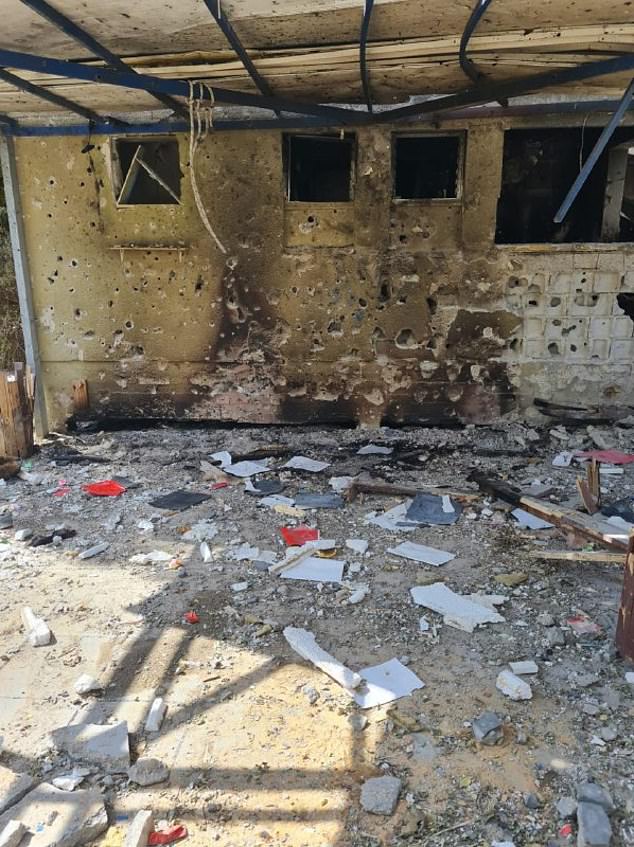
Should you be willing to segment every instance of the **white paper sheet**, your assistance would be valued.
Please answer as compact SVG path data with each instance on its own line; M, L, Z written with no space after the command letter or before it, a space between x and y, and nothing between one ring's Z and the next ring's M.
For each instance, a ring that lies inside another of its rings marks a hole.
M375 525L390 531L407 532L419 528L415 525L400 526L398 523L406 521L406 513L412 501L408 500L378 515L374 512L367 514L365 518L365 523Z
M251 476L260 473L268 472L270 469L265 461L244 461L233 464L222 466L222 470L226 473L235 476L243 478Z
M395 658L384 663L364 669L359 673L365 681L355 694L354 698L358 705L364 709L388 703L411 694L414 690L423 688L425 684L408 668Z
M482 605L472 601L469 597L457 594L441 582L426 586L416 586L409 591L415 603L443 615L446 624L467 632L473 632L476 627L483 624L505 622L505 618L498 613Z
M341 583L345 564L345 560L340 560L309 556L301 561L297 564L280 573L281 577L286 579Z
M328 462L323 462L315 460L302 456L293 456L282 468L302 470L313 472L319 472L330 466Z
M516 508L511 513L518 522L520 528L526 528L536 530L552 528L553 524L549 523L534 515L522 509Z
M421 563L437 566L443 565L455 558L455 554L411 542L403 542L396 547L387 549L389 553Z
M393 448L391 447L380 446L380 445L369 444L360 448L357 452L358 455L389 455L393 452Z

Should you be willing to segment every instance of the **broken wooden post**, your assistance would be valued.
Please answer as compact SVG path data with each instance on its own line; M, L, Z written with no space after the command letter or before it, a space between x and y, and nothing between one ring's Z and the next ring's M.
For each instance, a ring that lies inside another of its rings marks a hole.
M31 371L21 363L15 363L13 371L0 371L0 456L10 458L25 458L33 455L33 427L34 381Z
M634 533L630 534L625 564L623 586L617 624L616 637L616 646L620 657L634 661Z

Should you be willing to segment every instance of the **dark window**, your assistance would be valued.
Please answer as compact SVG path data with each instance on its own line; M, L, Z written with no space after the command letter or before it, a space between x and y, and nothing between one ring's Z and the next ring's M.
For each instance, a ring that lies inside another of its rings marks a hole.
M394 196L400 199L449 199L458 197L461 150L461 137L456 135L449 136L403 136L395 138L394 159Z
M286 148L288 184L288 199L292 201L319 202L344 202L351 200L353 148L354 140L352 136L308 136L288 135Z
M633 135L632 129L621 128L614 134L609 146L602 154L562 223L554 223L553 219L599 135L599 130L592 128L558 128L531 130L510 130L505 133L502 184L497 213L496 243L558 243L627 241L633 238L632 209L634 189L627 138Z
M182 175L180 169L178 144L176 140L159 140L145 141L117 139L115 143L115 163L117 203L121 205L155 204L175 204L180 202L180 181Z

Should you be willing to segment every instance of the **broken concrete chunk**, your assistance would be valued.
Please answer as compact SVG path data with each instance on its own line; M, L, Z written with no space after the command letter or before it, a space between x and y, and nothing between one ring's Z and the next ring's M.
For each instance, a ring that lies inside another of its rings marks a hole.
M504 670L498 676L496 682L496 687L506 696L515 701L532 699L532 691L530 685L510 671Z
M357 688L362 682L362 677L358 674L353 672L324 650L317 643L314 634L305 629L286 627L283 631L284 636L292 649L305 659L313 664L345 688L349 690Z
M155 550L148 553L141 553L133 555L128 561L132 564L146 565L151 564L159 564L169 562L174 558L173 555L164 551Z
M362 602L369 593L370 590L368 584L362 584L357 587L350 595L347 600L348 605L356 605Z
M128 776L131 781L141 786L148 786L166 781L169 777L169 768L156 758L139 758L135 764L128 769Z
M109 543L105 542L101 542L90 547L85 550L77 556L81 560L86 560L94 557L106 551L109 547Z
M101 794L97 791L79 790L72 795L72 802L69 802L69 795L48 783L42 783L34 789L18 804L0 818L0 831L12 820L20 820L30 832L29 847L74 847L92 841L108 828L108 817Z
M157 697L152 704L146 720L145 727L146 732L158 732L160 728L166 713L167 707L163 698Z
M77 693L81 695L84 695L92 692L101 690L103 687L98 681L88 674L82 674L76 681L74 686Z
M539 669L536 663L531 660L511 662L509 664L512 673L519 676L537 674Z
M212 552L210 547L207 541L202 541L199 548L201 558L204 563L208 563L212 562L213 558Z
M485 712L472 722L472 729L474 737L476 741L487 746L493 746L499 742L503 737L503 733L502 729L503 723L502 719L496 713L490 712Z
M580 802L577 809L578 834L577 847L609 847L612 835L612 830L609 818L603 807L591 802Z
M18 774L6 767L0 766L0 815L19 801L33 786L35 781L29 774Z
M606 811L611 812L615 808L613 800L607 789L596 783L587 782L579 785L577 789L577 798L579 802L583 801L596 804L602 806Z
M364 784L361 791L361 804L366 813L389 816L393 814L396 808L400 794L402 784L400 779L390 776L385 776L368 779Z
M90 775L91 771L89 768L75 767L72 772L52 779L52 783L55 787L67 792L71 792L78 788L86 776Z
M154 823L153 812L150 810L140 810L135 816L128 828L124 843L124 847L146 847L149 835L154 830Z
M4 827L0 833L0 847L17 847L27 830L25 826L22 822L15 820L10 820Z
M127 722L123 721L112 725L86 724L80 724L72 725L55 730L51 733L52 741L58 749L64 750L74 759L102 765L110 773L126 772L130 764L130 754Z
M556 803L556 808L560 819L565 820L573 818L575 816L577 809L577 801L571 797L563 797Z
M27 636L30 643L35 647L48 645L52 639L52 634L48 626L44 620L36 616L30 607L24 607L21 613L23 624L27 632Z
M14 540L19 541L25 541L31 538L33 534L33 530L27 528L25 529L17 530L14 535Z
M444 623L467 632L473 632L476 627L486 623L496 623L505 621L503 616L479 603L474 602L469 598L455 593L441 582L437 582L430 585L413 587L410 592L415 603L430 609L444 616Z
M3 512L5 513L0 514L0 530L8 529L12 528L13 524L13 518L12 514L8 512Z
M345 543L347 548L351 550L360 555L364 555L368 548L368 541L365 539L347 539Z

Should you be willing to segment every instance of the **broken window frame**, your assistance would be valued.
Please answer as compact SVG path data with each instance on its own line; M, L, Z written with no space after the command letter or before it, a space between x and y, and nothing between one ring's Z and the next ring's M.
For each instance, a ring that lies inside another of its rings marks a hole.
M286 132L282 136L284 186L284 198L286 203L294 205L317 203L327 205L349 204L354 202L355 196L356 170L357 139L356 133L347 131L343 132ZM301 138L312 139L325 138L335 141L347 141L350 146L350 152L349 195L347 200L303 200L291 199L291 181L292 177L291 156L291 142L292 138Z
M169 135L163 136L126 136L111 137L110 142L110 154L112 185L117 209L132 209L140 207L159 207L166 206L170 207L182 205L182 194L176 192L154 170L149 163L142 160L142 148L144 144L158 144L166 142L176 145L178 155L179 175L179 185L183 175L180 169L180 145L177 137ZM121 199L126 188L131 191L134 186L131 176L134 167L136 174L141 167L173 200L154 203L131 203ZM124 177L118 146L120 142L130 143L138 145L127 172Z
M391 139L391 164L392 202L400 204L461 204L463 200L467 134L467 130L458 130L443 132L423 132L417 131L393 133ZM456 167L456 196L450 197L408 198L400 197L396 194L397 186L396 172L397 168L397 141L403 138L458 138L459 143Z

